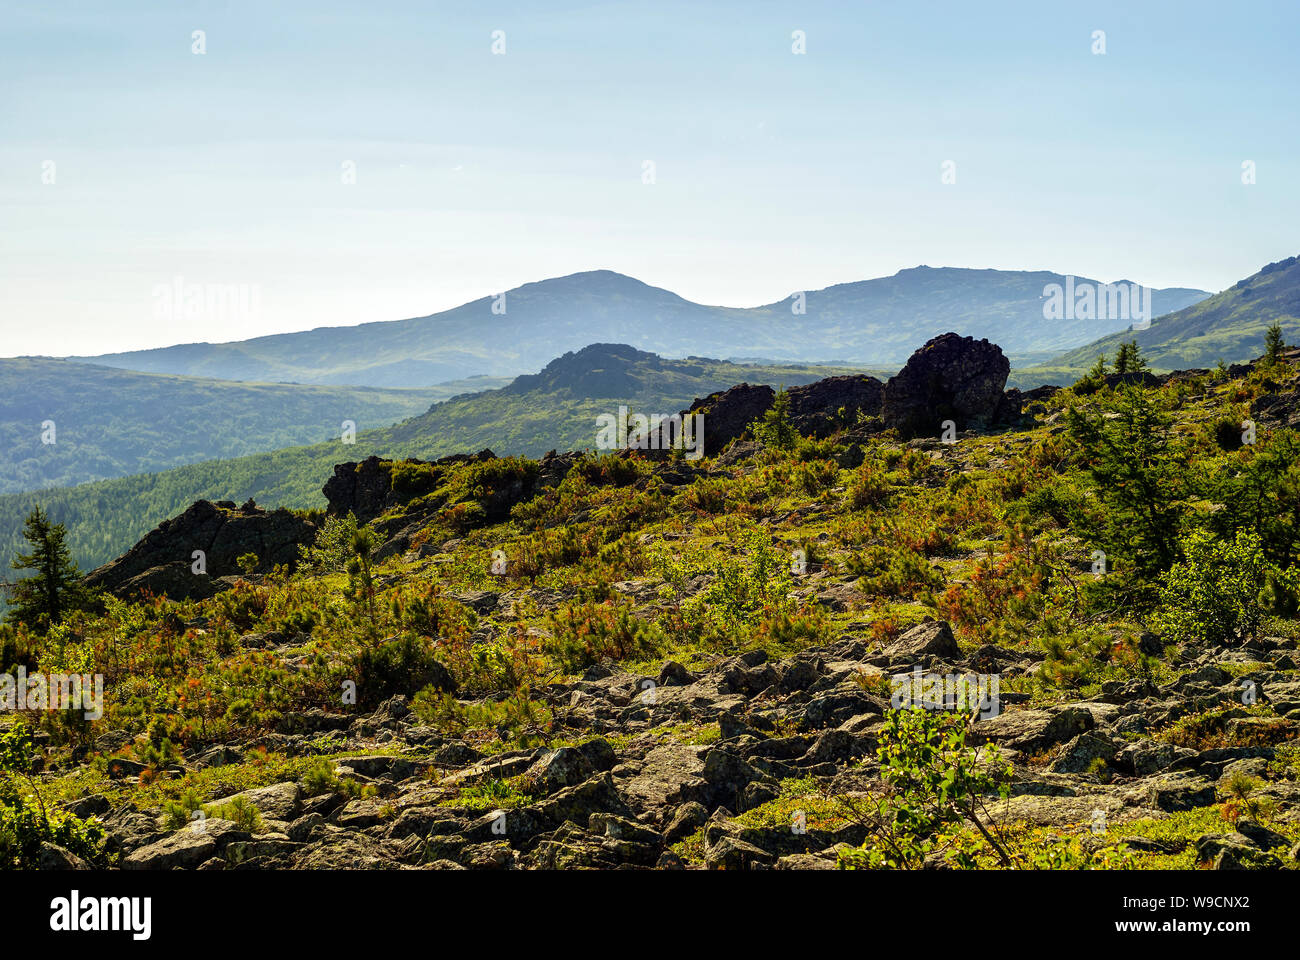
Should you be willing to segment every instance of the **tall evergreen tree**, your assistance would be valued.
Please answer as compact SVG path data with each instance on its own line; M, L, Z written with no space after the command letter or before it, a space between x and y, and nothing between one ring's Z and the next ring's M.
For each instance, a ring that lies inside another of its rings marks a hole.
M11 622L46 627L59 621L65 613L81 606L86 598L80 573L72 560L66 541L66 531L62 523L53 523L38 504L25 520L23 536L32 545L32 552L18 556L12 563L14 570L35 570L33 575L17 582L11 590L11 608L6 618Z
M1187 466L1192 453L1172 429L1172 417L1160 407L1153 392L1132 385L1121 388L1108 404L1067 409L1066 423L1093 481L1094 490L1102 507L1091 535L1112 561L1119 561L1140 577L1150 580L1181 558L1179 541L1188 501L1195 496L1193 479Z
M1279 322L1275 322L1267 329L1265 344L1265 357L1267 362L1272 363L1281 359L1281 355L1286 346L1283 337L1281 326Z

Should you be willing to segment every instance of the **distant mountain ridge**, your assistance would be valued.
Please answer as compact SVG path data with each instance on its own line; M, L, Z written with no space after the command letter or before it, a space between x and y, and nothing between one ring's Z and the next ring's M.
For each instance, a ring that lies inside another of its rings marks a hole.
M1098 319L1044 321L1044 286L1067 281L1064 275L1043 271L1004 271L920 266L883 278L835 285L753 308L706 306L609 270L596 270L536 282L424 317L274 335L226 344L190 344L77 359L125 369L225 379L411 387L478 374L513 376L535 371L556 355L597 342L618 342L668 357L746 355L803 363L825 361L882 366L901 366L915 345L946 331L993 340L1010 355L1053 355L1123 328L1125 321ZM1205 291L1173 288L1152 291L1154 315L1180 309L1209 296ZM1096 283L1080 276L1076 283Z
M1148 328L1122 331L1079 347L1049 362L1048 367L1079 368L1090 366L1102 352L1113 357L1120 343L1133 338L1154 369L1166 370L1212 367L1221 359L1228 363L1247 362L1263 353L1266 329L1275 322L1279 323L1288 342L1300 341L1300 257L1295 256L1270 264L1222 292L1173 313L1157 317Z

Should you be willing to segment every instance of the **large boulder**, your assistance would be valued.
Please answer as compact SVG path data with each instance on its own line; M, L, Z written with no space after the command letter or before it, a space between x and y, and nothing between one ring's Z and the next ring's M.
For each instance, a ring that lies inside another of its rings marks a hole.
M122 859L121 865L123 870L168 870L178 868L193 868L219 853L216 834L185 828L163 839L134 851Z
M208 597L224 586L219 580L241 573L236 559L250 553L258 556L257 572L269 572L277 565L295 566L299 547L314 542L316 525L283 508L267 512L250 500L239 508L233 502L200 500L177 517L164 521L122 556L92 571L85 580L89 587L124 597L147 591L174 599ZM205 573L194 573L195 551L202 551Z
M793 387L788 390L790 422L799 433L806 436L823 437L846 425L854 424L859 413L869 416L879 416L883 402L884 384L873 376L855 375L829 377L806 385Z
M1000 348L986 339L978 340L953 333L946 333L927 342L912 355L903 369L885 384L882 411L883 426L896 430L903 438L940 435L944 421L953 420L957 430L982 429L991 425L997 418L1010 365Z
M977 723L971 729L969 738L973 745L993 744L1028 753L1036 752L1049 746L1071 740L1096 726L1091 712L1075 704L1045 709L1028 709L1006 712Z
M1274 429L1285 429L1300 430L1300 391L1293 390L1284 392L1264 394L1252 402L1252 416L1260 422Z

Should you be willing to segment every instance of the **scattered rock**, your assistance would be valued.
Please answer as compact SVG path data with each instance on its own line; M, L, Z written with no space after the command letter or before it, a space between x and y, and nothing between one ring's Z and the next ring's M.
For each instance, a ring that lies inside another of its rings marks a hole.
M948 623L943 621L931 621L917 626L909 630L888 646L883 652L892 659L914 659L926 656L933 656L947 660L959 659L962 654Z

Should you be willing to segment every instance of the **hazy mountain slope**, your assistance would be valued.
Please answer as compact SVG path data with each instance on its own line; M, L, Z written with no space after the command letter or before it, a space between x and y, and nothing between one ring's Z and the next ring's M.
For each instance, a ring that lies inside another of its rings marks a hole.
M759 367L702 359L673 362L620 345L601 344L558 359L536 376L520 378L508 388L461 396L432 406L425 414L393 426L358 433L355 444L343 444L340 439L233 459L206 461L159 472L108 480L76 487L0 496L0 562L6 563L20 548L22 520L37 502L68 527L75 559L87 569L117 556L161 520L177 514L197 499L256 500L264 505L309 508L325 505L320 489L336 463L377 455L428 458L489 447L499 454L539 455L551 449L576 449L594 446L597 414L616 413L621 402L642 413L675 413L696 398L743 381L792 386L847 372L849 368L821 366Z
M137 369L240 379L250 377L320 383L361 383L380 386L413 386L478 373L511 376L538 369L558 354L596 342L624 342L670 354L694 354L705 329L730 344L744 344L744 323L730 311L693 304L671 293L609 271L596 271L524 285L506 293L503 313L493 313L494 298L485 298L427 317L264 337L231 344L193 344L93 358L94 362Z
M241 383L132 372L107 367L42 358L0 359L0 463L0 493L70 485L318 441L339 434L343 420L354 420L360 430L389 424L427 408L430 402L475 388L472 380L426 390L389 390L366 387ZM478 380L480 390L498 385L500 380ZM42 425L47 421L54 421L53 444Z
M1089 367L1101 352L1113 356L1120 342L1134 338L1154 368L1168 370L1214 366L1221 359L1228 363L1245 362L1263 354L1265 331L1274 322L1280 322L1288 342L1300 341L1300 256L1270 264L1223 292L1176 312L1156 319L1148 329L1115 334L1071 351L1044 366L1072 369Z
M916 345L947 331L988 339L999 344L1008 355L1058 350L1096 335L1098 329L1120 330L1128 321L1097 319L1044 319L1044 288L1051 283L1065 285L1065 276L1045 271L1033 272L920 267L886 278L839 285L806 294L806 316L793 318L800 335L820 337L820 355L858 359L869 355L891 362L904 362ZM1181 288L1152 290L1153 315L1181 308L1209 296L1203 291ZM789 323L792 303L789 299L757 309L776 322ZM1098 282L1078 277L1075 285Z
M1124 321L1044 321L1043 287L1066 280L1056 273L918 267L884 278L838 285L806 294L805 313L793 313L793 299L748 309L704 306L611 271L593 271L527 284L505 293L504 313L494 312L495 298L488 297L427 317L277 335L228 344L190 344L90 358L93 362L131 369L220 378L363 384L389 387L416 386L476 373L512 376L540 368L549 358L594 342L621 342L668 356L760 356L807 362L829 360L878 365L901 365L917 344L948 330L994 340L1010 355L1056 353L1124 327ZM1155 313L1182 308L1208 295L1201 290L1172 289L1153 292Z

